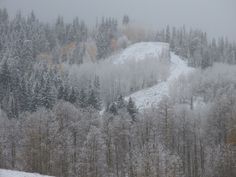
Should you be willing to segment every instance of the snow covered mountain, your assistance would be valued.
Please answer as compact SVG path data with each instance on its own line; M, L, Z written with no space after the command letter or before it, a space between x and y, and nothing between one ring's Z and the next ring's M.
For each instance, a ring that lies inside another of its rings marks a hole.
M35 173L30 173L15 171L10 170L6 170L0 169L0 177L51 177L49 176L42 175Z
M120 56L116 58L113 62L115 64L124 64L133 60L137 61L144 60L150 58L163 59L168 60L170 70L170 74L166 81L161 82L153 87L138 91L126 97L127 100L130 96L135 102L137 107L141 110L146 108L150 108L152 106L156 106L161 100L165 96L169 96L169 88L172 83L177 79L178 79L180 75L188 74L194 70L193 68L189 67L185 61L184 61L178 56L173 53L169 51L169 44L165 43L145 42L141 42L143 43L138 43L131 46L122 52Z

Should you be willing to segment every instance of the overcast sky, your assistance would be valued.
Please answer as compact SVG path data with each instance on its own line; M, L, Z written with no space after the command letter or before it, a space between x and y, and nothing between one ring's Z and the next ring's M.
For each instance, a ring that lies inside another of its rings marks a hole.
M66 21L69 21L76 16L84 20L89 24L93 24L97 18L104 16L112 16L121 19L124 14L128 14L133 21L146 26L154 28L166 26L168 24L178 26L182 26L184 23L187 27L198 28L207 31L210 36L228 36L229 39L236 40L236 0L0 0L0 7L6 7L12 15L13 14L20 10L25 14L29 13L30 11L34 10L36 14L41 20L49 22L54 22L57 16L59 15L63 16Z

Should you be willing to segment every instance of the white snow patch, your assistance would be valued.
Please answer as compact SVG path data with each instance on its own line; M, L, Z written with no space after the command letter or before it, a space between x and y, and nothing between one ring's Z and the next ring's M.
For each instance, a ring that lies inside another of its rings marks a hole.
M120 56L114 58L113 63L116 64L123 64L127 62L133 61L137 61L136 62L150 58L158 58L156 59L165 58L169 58L169 44L165 43L157 42L140 42L142 43L137 43L132 45L123 51L120 55Z
M171 53L170 72L170 74L166 81L160 83L150 88L144 89L130 95L130 96L126 97L126 100L130 97L134 100L138 109L141 110L152 107L153 106L157 106L158 104L162 99L164 97L169 95L169 88L173 82L177 79L182 75L188 74L194 71L194 69L188 66L186 62L184 61L178 56L173 53Z
M29 173L17 171L8 170L0 169L0 177L51 177L49 176L42 175L35 173Z

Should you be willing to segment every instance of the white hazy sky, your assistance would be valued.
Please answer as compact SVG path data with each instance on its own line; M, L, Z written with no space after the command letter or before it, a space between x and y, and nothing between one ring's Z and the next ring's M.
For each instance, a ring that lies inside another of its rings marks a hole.
M186 25L186 27L199 28L205 31L207 31L210 36L226 36L231 40L236 40L236 0L0 0L0 7L6 7L12 15L21 10L25 15L31 11L34 10L36 14L41 20L49 22L54 22L57 16L59 15L63 16L66 21L69 21L76 16L84 20L89 24L93 24L97 18L104 16L112 16L121 19L124 14L128 14L134 22L154 28L163 27L168 24L178 26Z

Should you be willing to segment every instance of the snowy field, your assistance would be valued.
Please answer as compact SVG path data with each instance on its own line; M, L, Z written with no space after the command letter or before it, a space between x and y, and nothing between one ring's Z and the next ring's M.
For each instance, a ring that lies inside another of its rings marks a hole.
M47 176L34 173L30 173L15 171L10 170L6 170L0 169L0 177L49 177L51 176Z
M138 109L140 110L152 107L153 106L157 106L163 97L169 95L169 88L173 82L177 79L182 75L186 75L192 72L194 69L188 66L187 63L178 56L171 52L170 51L168 43L156 42L140 42L142 43L137 43L130 46L126 49L119 55L113 58L113 64L124 64L135 61L137 62L142 61L149 59L158 59L156 60L164 59L170 66L169 76L166 81L161 82L154 86L134 93L130 95L124 99L128 100L130 96L135 102Z
M152 107L153 106L157 106L158 104L164 96L168 96L169 94L169 88L172 83L182 75L188 74L194 70L193 68L189 67L185 61L184 61L178 56L173 53L171 53L170 64L170 74L167 80L158 84L154 86L153 87L138 91L139 92L134 93L126 98L127 101L130 96L133 100L134 100L138 109L140 110ZM150 46L151 48L152 42L149 46ZM155 47L155 45L152 46L153 47Z
M121 53L120 56L119 56L115 58L113 63L116 64L123 64L134 60L138 62L139 61L144 60L149 58L153 58L160 59L161 57L165 59L169 59L169 45L168 43L154 42L140 42L142 43L137 43L133 45L130 46Z

